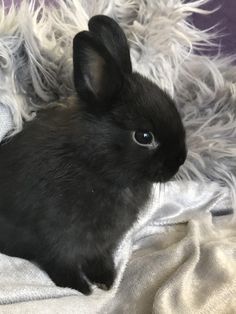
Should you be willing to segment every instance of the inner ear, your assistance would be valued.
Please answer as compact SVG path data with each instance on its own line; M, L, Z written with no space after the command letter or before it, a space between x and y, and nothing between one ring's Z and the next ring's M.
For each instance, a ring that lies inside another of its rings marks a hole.
M108 101L118 93L122 85L122 77L120 69L108 51L98 39L92 34L89 32L85 31L76 35L73 42L73 52L74 74L74 82L76 90L81 98L87 101L92 101L101 102Z
M88 50L84 52L84 59L88 58L87 63L87 67L88 67L84 74L85 76L85 83L88 87L88 88L94 95L97 99L103 95L100 95L103 90L103 88L102 84L104 84L105 74L104 72L105 68L105 62L103 58L98 54L94 51L88 49Z

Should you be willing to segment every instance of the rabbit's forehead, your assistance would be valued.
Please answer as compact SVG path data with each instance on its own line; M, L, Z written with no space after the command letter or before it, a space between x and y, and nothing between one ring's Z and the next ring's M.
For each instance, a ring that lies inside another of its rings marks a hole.
M131 114L137 114L140 118L144 118L152 123L152 124L167 123L171 120L179 120L179 115L174 102L168 95L155 84L146 78L136 73L133 74L131 82L125 86L124 90L123 103L130 115Z
M121 97L114 106L115 117L117 121L127 129L132 130L150 130L158 137L167 140L173 139L174 140L181 139L184 135L184 130L182 122L173 100L162 90L155 84L146 78L136 73L134 73L124 86L121 95Z
M177 136L178 134L183 132L183 128L181 120L178 112L175 107L174 103L170 103L165 99L161 99L164 97L150 97L150 95L146 95L143 92L142 96L136 95L132 100L132 102L128 101L123 105L125 113L124 116L120 115L120 119L124 119L130 128L143 129L147 129L152 131L157 134L161 134L165 137L169 136Z
M156 108L156 104L153 105L154 108L147 103L143 103L130 106L130 104L124 105L123 110L124 114L121 113L118 118L118 122L123 125L125 129L132 130L144 130L153 132L159 140L165 141L166 140L175 142L177 139L181 139L184 133L183 127L180 119L177 112L176 115L173 119L173 117L167 113L162 112Z

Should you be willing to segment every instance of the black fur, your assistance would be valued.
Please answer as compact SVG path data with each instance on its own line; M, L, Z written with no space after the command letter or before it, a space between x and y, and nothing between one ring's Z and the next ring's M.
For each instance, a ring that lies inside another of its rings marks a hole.
M114 280L115 272L112 255L120 239L135 220L140 210L148 199L152 182L167 181L174 175L186 158L185 133L180 117L172 100L152 82L136 73L132 73L128 46L124 33L112 19L102 16L95 16L89 22L90 31L76 34L73 45L74 71L75 87L79 96L70 106L52 108L39 113L34 120L25 124L24 130L9 141L0 146L0 249L2 253L35 261L45 270L56 284L77 289L87 295L91 292L88 281L110 288ZM153 150L137 145L133 140L130 133L135 130L150 130L159 142L159 147Z

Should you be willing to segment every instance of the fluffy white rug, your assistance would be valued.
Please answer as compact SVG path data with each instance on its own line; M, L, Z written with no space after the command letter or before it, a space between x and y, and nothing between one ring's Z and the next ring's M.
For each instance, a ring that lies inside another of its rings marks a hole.
M0 12L0 140L4 135L12 136L22 129L24 120L32 119L36 111L52 102L65 98L73 92L71 76L71 43L74 35L79 31L86 29L89 17L98 13L106 14L116 19L124 29L129 39L134 69L146 75L168 91L175 100L183 117L186 128L189 154L185 165L174 182L167 185L163 193L155 185L153 198L137 224L129 233L117 252L116 259L119 275L113 289L108 292L97 291L90 297L84 297L71 290L56 288L46 275L29 262L4 256L0 257L0 303L9 304L0 309L1 313L97 313L190 313L234 313L236 309L236 264L236 226L234 213L236 206L236 68L232 65L233 57L224 58L219 55L213 58L203 56L198 52L212 45L212 35L196 29L190 22L192 13L207 14L200 7L208 0L199 0L186 3L182 0L56 0L56 7L38 6L32 1L22 1L19 8L12 6L7 11L2 2ZM43 301L29 302L40 299L48 299Z

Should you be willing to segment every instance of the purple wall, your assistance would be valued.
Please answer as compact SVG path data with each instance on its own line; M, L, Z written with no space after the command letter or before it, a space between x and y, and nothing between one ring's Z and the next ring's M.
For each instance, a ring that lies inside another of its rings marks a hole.
M221 53L227 54L236 54L236 0L213 0L206 4L202 8L210 10L220 7L216 12L206 16L197 14L193 15L192 23L196 26L201 29L205 29L213 26L219 24L216 29L219 30L221 35L225 35L218 38L217 42L221 47ZM214 52L218 52L218 48L216 48Z

